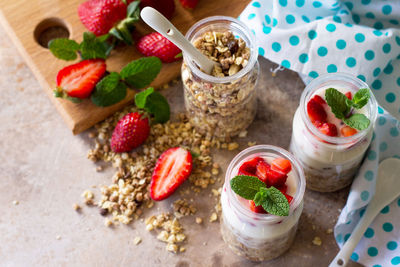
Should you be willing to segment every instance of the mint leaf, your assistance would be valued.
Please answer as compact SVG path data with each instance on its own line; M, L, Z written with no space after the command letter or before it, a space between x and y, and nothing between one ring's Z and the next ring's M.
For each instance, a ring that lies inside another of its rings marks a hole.
M254 200L255 205L258 206L262 205L267 199L268 192L267 189L262 187L259 190L254 197L253 202Z
M154 121L157 123L163 123L168 121L170 117L170 108L168 102L165 97L158 92L153 92L153 93L149 95L147 100L146 103L145 110L154 115Z
M282 192L281 192L277 189L272 186L268 188L263 188L262 190L266 191L266 199L262 204L262 206L268 213L279 216L288 216L289 214L290 207L288 201Z
M105 42L103 40L103 42L92 33L90 32L84 32L83 36L83 40L80 46L81 55L82 59L95 59L97 58L106 59L109 46L110 45Z
M137 60L131 62L124 67L120 73L122 78L131 86L135 88L143 88L149 85L156 77L160 71L162 64L160 59L156 57L144 57Z
M348 118L344 118L343 121L346 124L351 127L361 131L369 127L370 121L364 114L354 114Z
M79 49L79 44L73 40L72 40L65 38L57 38L59 39L54 39L49 42L48 47L52 54L56 57L60 59L69 61L70 60L75 60L77 57L77 52Z
M144 109L146 105L147 97L154 92L154 88L153 87L149 87L149 88L141 92L136 94L135 97L135 103L138 108L140 108Z
M370 93L369 89L365 88L361 88L363 89L359 89L355 94L352 100L352 106L357 109L361 109L362 107L366 105L370 97Z
M335 116L340 119L344 119L347 113L349 112L350 108L347 104L348 99L344 94L337 90L333 88L330 88L325 91L325 98L327 103L330 107Z
M124 99L126 95L127 88L125 84L121 82L119 74L115 72L113 72L106 76L97 84L95 89L91 96L91 100L95 105L104 107L112 105Z
M240 176L235 176L230 182L231 187L234 192L243 198L250 200L253 200L255 196L260 189L261 188L266 187L266 185L256 177L252 176L238 175Z

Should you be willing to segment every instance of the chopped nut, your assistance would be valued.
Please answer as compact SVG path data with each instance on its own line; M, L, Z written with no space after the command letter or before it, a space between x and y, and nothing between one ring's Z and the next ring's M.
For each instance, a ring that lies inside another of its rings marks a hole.
M242 138L246 137L248 132L246 131L248 130L244 130L240 132L238 136L241 138Z
M178 246L172 243L168 243L170 244L167 244L166 249L168 251L175 253L177 253L178 249Z
M203 220L201 219L203 218L197 217L195 220L197 224L202 224Z
M312 242L313 244L317 246L321 246L322 242L321 238L317 236L315 237L314 238Z
M97 166L96 170L97 172L101 172L103 169L103 167L101 166Z
M73 204L73 209L76 211L78 211L82 208L76 203Z
M239 146L239 144L235 142L233 143L229 143L228 146L228 150L234 150L238 148Z
M109 227L113 224L111 220L107 218L106 218L104 222L104 225L108 227Z
M141 237L138 236L134 238L133 242L135 245L139 245L137 244L141 243L142 240Z
M185 252L186 250L186 248L184 247L180 247L180 251L179 249L180 252Z
M328 234L330 234L334 231L330 228L326 230L327 235Z
M256 144L255 140L254 142L250 142L249 140L248 145L249 147L253 146L257 145Z
M217 220L218 216L215 212L213 213L212 214L210 217L209 221L211 222L215 222Z
M19 201L18 200L14 200L13 203L13 205L19 205Z

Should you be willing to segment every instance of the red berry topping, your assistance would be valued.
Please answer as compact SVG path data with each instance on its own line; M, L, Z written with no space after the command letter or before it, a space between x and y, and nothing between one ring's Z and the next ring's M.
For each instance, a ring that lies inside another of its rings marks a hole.
M285 193L283 193L287 199L290 205L291 201L292 203L293 197Z
M342 127L340 131L341 131L341 135L345 137L351 136L356 134L358 131L355 129L351 127L346 125L347 126Z
M279 171L273 170L270 167L267 172L267 185L268 187L273 186L277 188L282 186L286 183L287 177L288 176L284 173Z
M349 90L349 92L346 92L345 95L349 100L352 100L352 94Z
M286 193L287 191L287 185L285 184L277 188L279 190L283 193Z
M265 161L260 157L255 157L243 163L239 168L238 175L246 175L255 176L256 174L257 164L261 161Z
M271 169L274 170L282 172L286 174L288 174L291 170L292 169L291 162L288 160L284 158L277 158L273 160L271 164Z
M250 210L256 213L265 213L263 214L267 213L261 205L260 206L256 206L253 200L249 200L249 202L248 202Z
M338 135L337 129L335 125L331 123L324 123L318 128L319 130L319 131L326 135L334 137Z
M322 105L325 104L326 104L326 102L321 96L317 95L316 94L313 98L315 101Z
M267 184L268 177L267 176L267 172L269 171L270 167L270 165L264 161L259 161L261 162L258 162L255 174L260 180L266 184Z
M117 124L113 132L111 140L111 149L115 152L126 152L131 150L137 147L143 143L148 138L150 131L149 121L147 117L142 116L142 114L137 112L126 114Z
M150 195L153 200L159 201L167 198L190 176L192 169L192 157L190 152L180 147L175 147L167 150L159 157L152 175L150 187Z
M84 60L78 63L65 67L58 72L56 80L57 86L67 93L71 97L81 98L81 99L89 97L91 93L95 87L97 83L103 76L106 71L106 65L104 60L100 59L92 59L88 60Z
M314 99L312 99L308 102L307 107L307 112L312 123L316 122L314 121L324 122L326 121L327 115L322 105Z
M157 32L155 32L142 37L137 44L137 48L139 52L146 56L155 56L161 59L161 62L168 63L179 60L182 57L178 55L181 53L181 50L171 42L163 36Z

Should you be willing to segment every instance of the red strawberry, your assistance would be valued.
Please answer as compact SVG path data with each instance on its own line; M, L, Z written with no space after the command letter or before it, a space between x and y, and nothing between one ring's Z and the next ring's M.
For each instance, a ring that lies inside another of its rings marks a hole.
M341 131L341 135L345 137L351 136L357 133L358 131L355 129L349 126L345 126L343 127L342 127L340 131Z
M267 185L268 187L273 186L277 188L282 186L286 183L287 177L287 175L286 174L279 171L273 170L271 168L267 170Z
M120 0L89 0L79 5L78 10L78 14L81 21L89 31L93 32L97 36L105 34L120 21L124 19L127 15L127 5Z
M319 128L318 127L319 131L326 135L331 136L337 136L338 132L337 133L337 129L335 125L331 123L324 123Z
M255 157L245 162L240 166L238 171L238 175L246 175L253 176L256 174L256 170L258 162L263 161L263 159L259 157Z
M192 170L192 157L190 152L184 149L179 147L175 147L167 150L159 157L152 175L152 178L150 188L150 195L153 200L159 201L168 198L189 176Z
M352 94L349 90L349 92L346 92L345 95L349 100L352 100Z
M288 174L291 170L292 166L290 161L284 158L277 158L273 160L271 164L271 169L274 170L282 172L286 174Z
M148 137L150 132L149 119L138 112L126 114L123 118L119 120L113 132L111 140L111 149L115 152L126 152L131 150L137 147L143 143Z
M316 95L312 98L316 101L320 104L322 105L327 103L326 102L321 96L317 95Z
M71 97L81 98L81 99L89 97L94 88L97 83L103 76L106 71L106 65L104 60L100 59L92 59L90 60L85 60L75 64L65 67L59 71L57 75L56 82L58 89L56 90L63 90Z
M283 193L288 201L289 203L290 204L293 199L293 197L285 193Z
M270 165L264 161L259 161L257 165L256 173L255 173L258 178L263 182L264 182L266 185L268 180L267 173L270 169Z
M193 9L197 6L198 0L180 0L181 3L184 8Z
M263 214L267 213L261 205L260 206L256 206L253 200L249 200L249 202L248 202L250 210L251 210L256 213L265 213Z
M146 56L155 56L161 59L162 62L169 63L180 59L181 57L178 55L182 52L180 49L162 35L156 32L154 32L143 37L139 40L137 44L137 48L139 52Z
M166 18L171 19L174 13L175 9L175 4L174 0L141 0L140 4L140 8L142 9L147 6L153 7L154 8L164 15Z
M314 124L315 121L324 122L326 121L327 115L322 105L314 99L312 99L308 102L307 107L307 112L312 123L313 122Z

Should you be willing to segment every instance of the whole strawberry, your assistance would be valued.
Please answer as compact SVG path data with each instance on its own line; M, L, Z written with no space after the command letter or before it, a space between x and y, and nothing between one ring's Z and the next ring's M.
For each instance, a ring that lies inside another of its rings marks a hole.
M174 0L141 0L140 5L140 7L141 9L147 6L154 8L164 15L166 18L171 19L174 13L175 9L175 4Z
M126 114L123 118L119 120L113 132L111 140L111 150L117 153L130 151L145 142L148 137L150 132L149 119L139 112L135 112Z
M181 3L184 8L193 9L197 6L198 0L180 0Z
M105 34L120 21L126 17L127 10L127 6L120 0L89 0L79 5L78 10L78 14L81 21L85 26L89 30L98 36Z
M155 56L161 59L161 62L168 63L179 60L181 56L181 50L171 42L159 33L155 32L142 37L137 44L137 48L139 52L146 56Z

